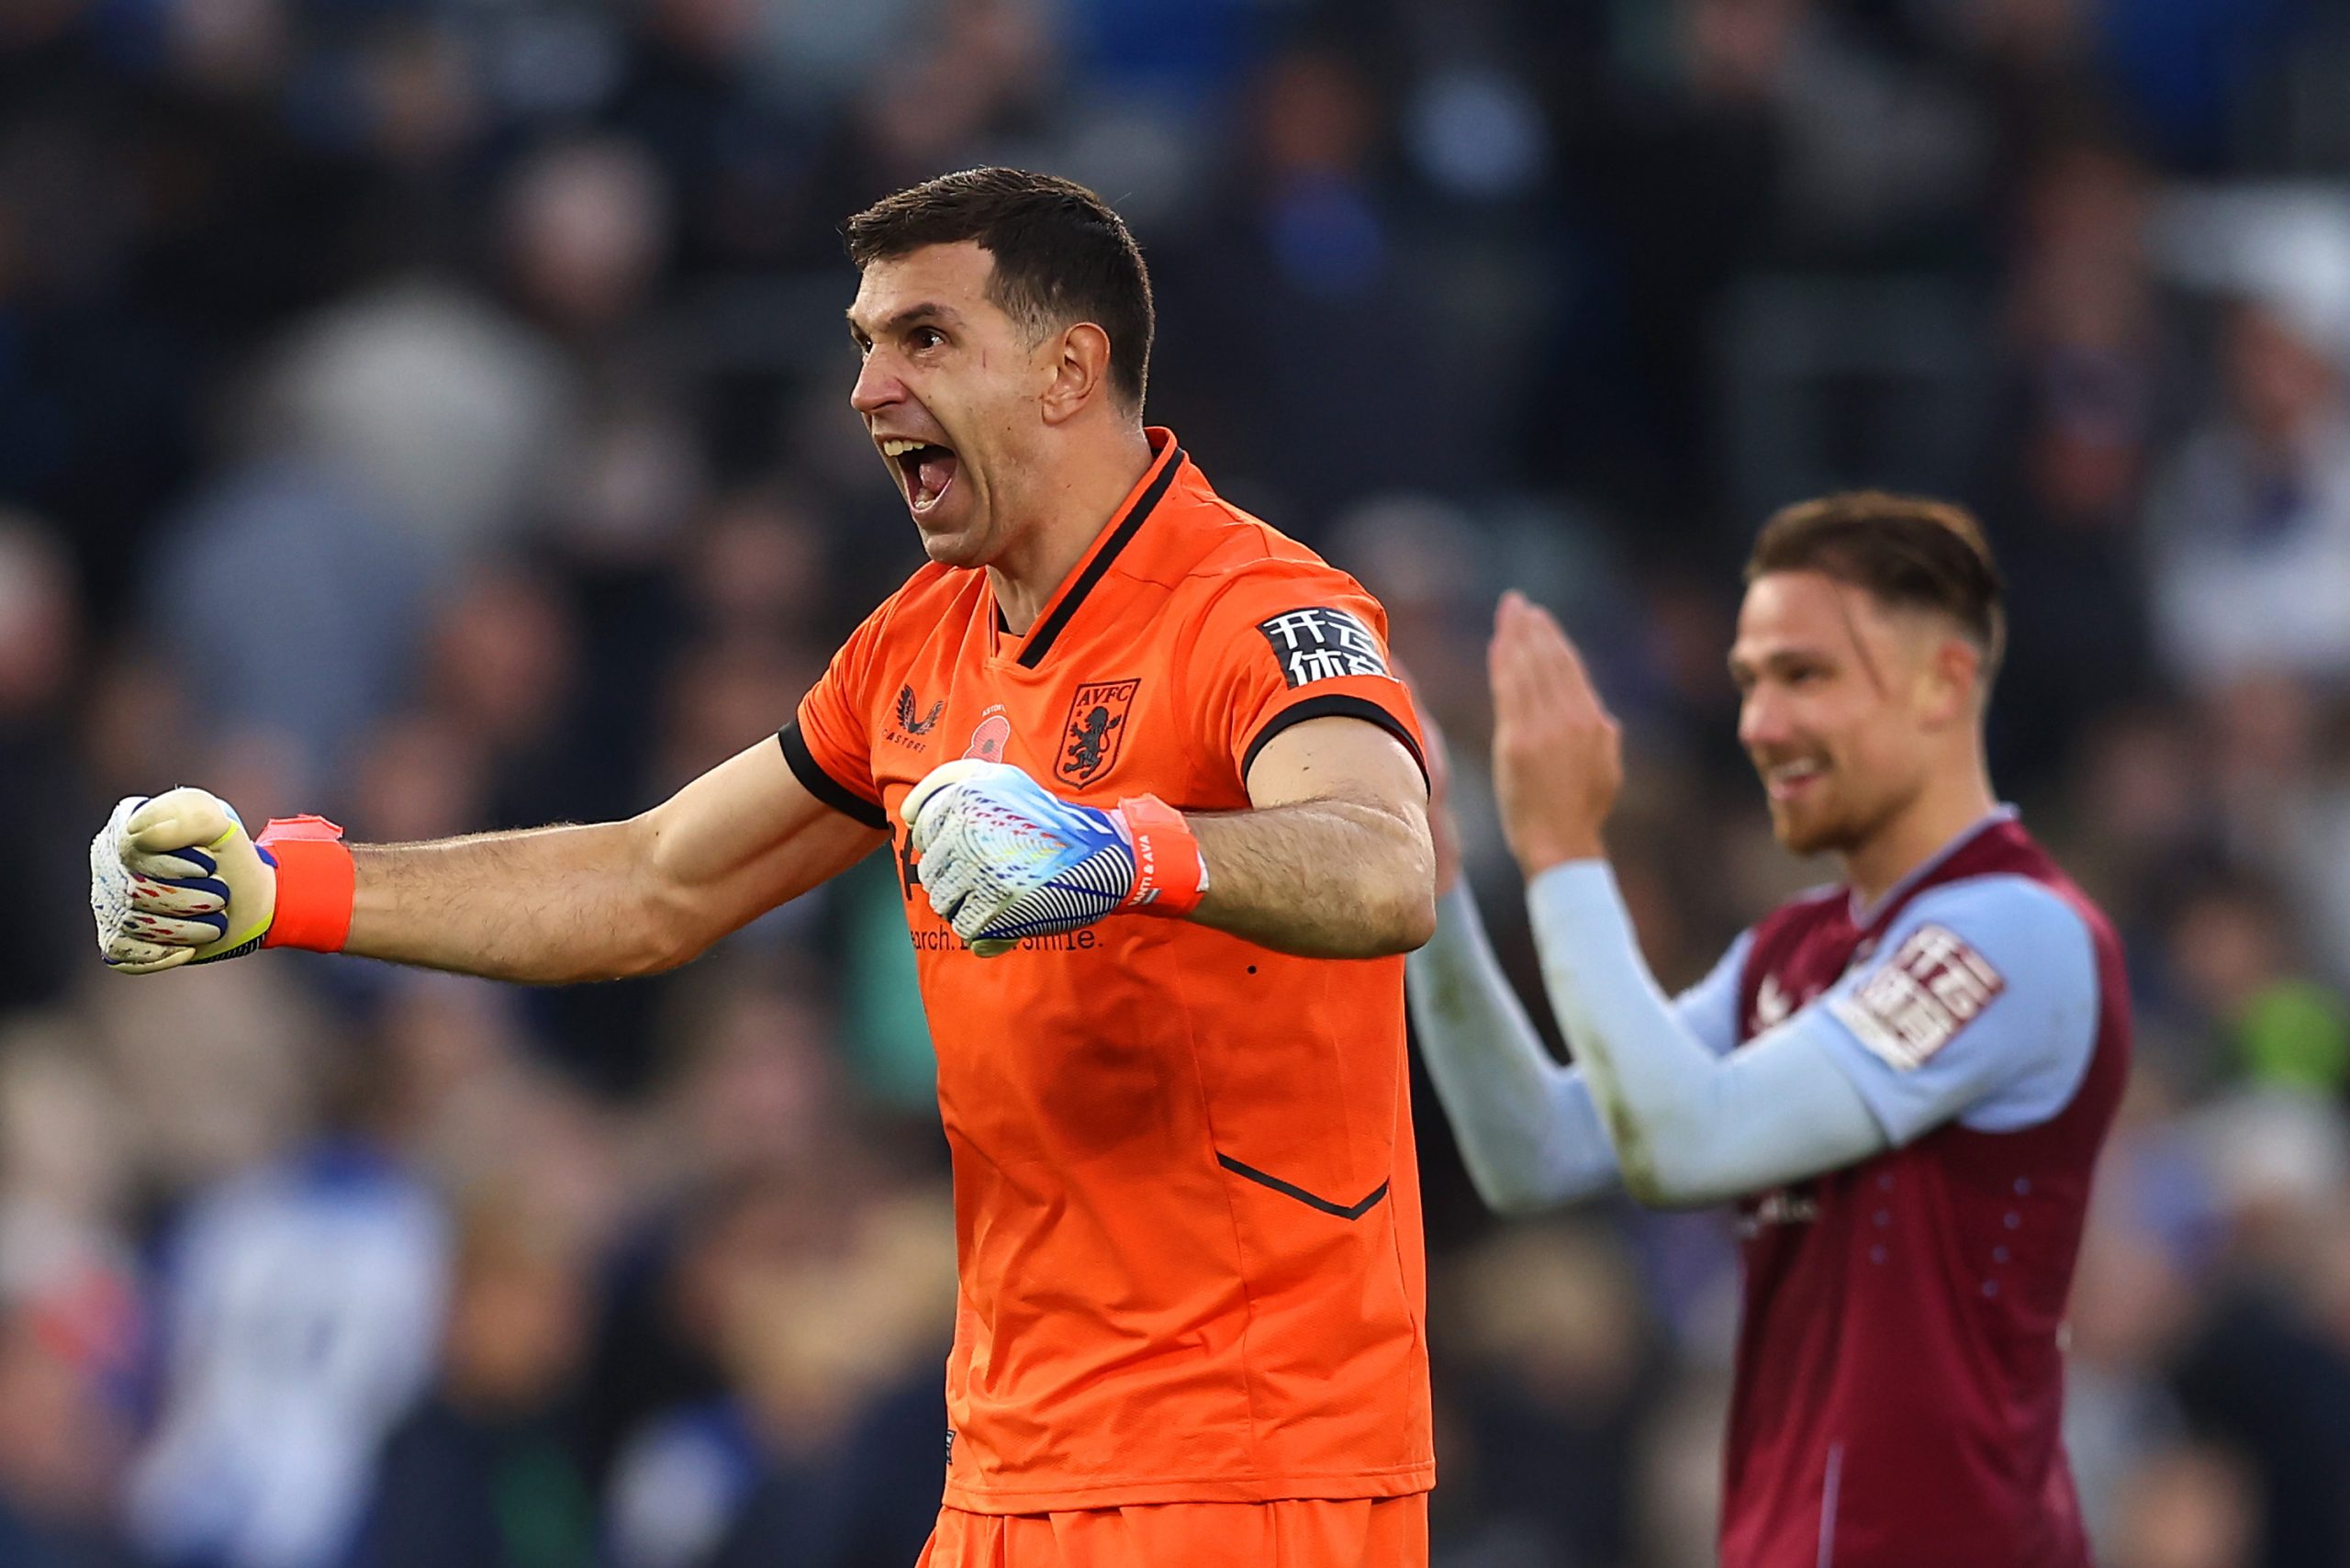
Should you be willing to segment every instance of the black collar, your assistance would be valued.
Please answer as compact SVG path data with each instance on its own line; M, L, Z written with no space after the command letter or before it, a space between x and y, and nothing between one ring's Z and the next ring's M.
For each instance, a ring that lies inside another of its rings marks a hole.
M1035 668L1091 590L1094 588L1121 552L1130 543L1168 490L1187 457L1183 450L1170 445L1162 467L1108 538L1096 552L1042 622L1031 633L1016 661L1021 667Z

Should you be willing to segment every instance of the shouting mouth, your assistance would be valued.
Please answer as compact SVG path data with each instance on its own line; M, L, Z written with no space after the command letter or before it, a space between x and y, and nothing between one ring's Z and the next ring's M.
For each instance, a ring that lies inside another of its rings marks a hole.
M901 438L885 438L878 442L881 452L899 470L902 488L917 520L931 512L952 487L959 469L959 459L952 450L942 445Z

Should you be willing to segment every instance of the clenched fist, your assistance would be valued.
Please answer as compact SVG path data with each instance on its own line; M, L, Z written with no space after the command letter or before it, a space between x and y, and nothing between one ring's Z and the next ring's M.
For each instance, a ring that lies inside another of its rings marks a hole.
M244 955L261 946L275 915L278 877L273 857L251 838L232 807L206 790L182 786L154 798L124 798L91 845L91 902L99 949L106 964L127 973L140 974Z

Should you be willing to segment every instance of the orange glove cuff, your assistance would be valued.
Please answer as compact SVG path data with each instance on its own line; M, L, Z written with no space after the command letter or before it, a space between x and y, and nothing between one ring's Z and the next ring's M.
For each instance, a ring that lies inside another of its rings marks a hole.
M1200 848L1182 814L1150 794L1121 800L1116 808L1132 836L1137 869L1134 888L1123 907L1136 912L1181 918L1197 909L1208 888L1208 872Z
M339 953L347 940L354 901L355 868L339 825L319 816L306 815L289 819L272 819L254 841L275 864L277 874L275 910L262 946Z

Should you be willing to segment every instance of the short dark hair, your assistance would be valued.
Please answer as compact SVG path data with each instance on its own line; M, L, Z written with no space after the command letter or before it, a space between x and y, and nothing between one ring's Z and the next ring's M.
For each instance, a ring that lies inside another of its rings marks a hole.
M1140 251L1121 218L1093 192L1065 178L1002 167L985 167L943 175L885 197L849 219L844 229L848 256L861 269L878 260L898 258L931 245L974 241L994 258L989 297L1035 333L1083 321L1100 326L1110 341L1112 383L1125 404L1139 412L1145 396L1155 319L1150 281Z
M1987 692L2005 654L2004 582L1977 519L1964 506L1931 498L1866 490L1831 495L1785 507L1768 521L1755 542L1744 573L1748 584L1771 572L1814 571L1862 588L1886 607L1930 610L1951 618L1983 654L1982 685Z

